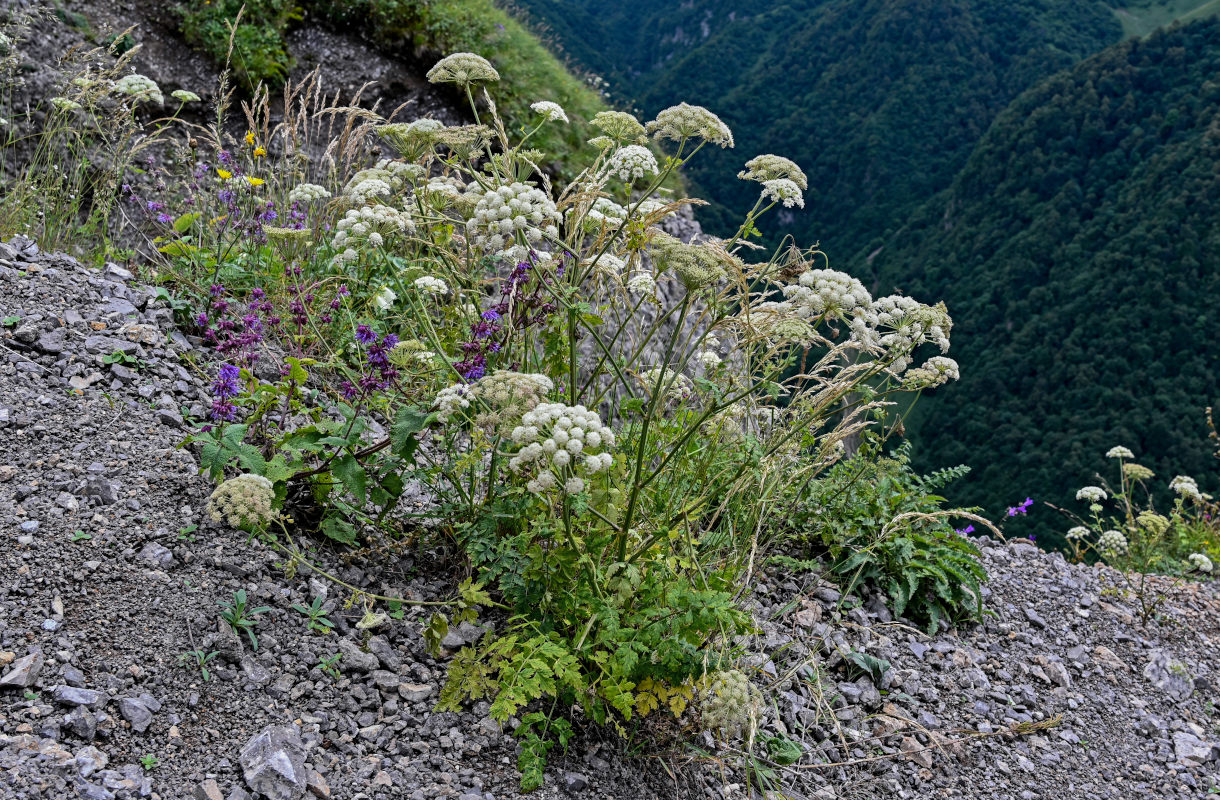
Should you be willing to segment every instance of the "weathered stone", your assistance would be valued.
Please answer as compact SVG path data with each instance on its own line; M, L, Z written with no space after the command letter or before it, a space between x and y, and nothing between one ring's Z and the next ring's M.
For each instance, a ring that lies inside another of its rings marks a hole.
M52 695L56 701L64 705L75 706L83 706L95 708L105 705L106 695L100 691L64 685L59 685L52 688Z
M430 697L433 691L432 686L425 684L419 684L403 683L398 686L398 694L405 700L409 702L421 702Z
M207 779L196 786L193 793L195 800L224 800L224 797L219 786L215 780L211 779Z
M239 758L245 782L250 789L273 800L294 800L302 796L306 790L305 755L304 746L295 727L269 726L249 740L242 750Z
M1211 743L1204 741L1191 732L1180 731L1173 734L1174 751L1179 764L1186 767L1197 767L1214 760L1220 759L1220 743Z
M33 686L44 663L44 658L41 652L33 652L13 663L13 667L0 678L0 689L7 688L25 689Z
M307 789L312 796L326 800L331 797L331 790L326 780L321 774L314 770L308 770L306 778Z
M120 715L129 722L133 730L142 734L150 726L153 720L153 713L141 699L125 697L118 700L118 707Z
M1192 677L1183 665L1170 659L1167 653L1163 651L1155 651L1143 672L1144 677L1176 701L1181 702L1190 697L1194 689Z

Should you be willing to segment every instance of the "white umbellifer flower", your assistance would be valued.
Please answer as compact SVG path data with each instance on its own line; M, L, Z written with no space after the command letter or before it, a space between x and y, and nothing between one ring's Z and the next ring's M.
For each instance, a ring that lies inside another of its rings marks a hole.
M1134 458L1134 454L1130 449L1123 446L1116 446L1108 450L1105 457L1114 458L1123 458L1127 459Z
M664 217L674 213L676 209L671 205L661 201L653 199L647 199L640 202L637 207L639 214L644 217L648 217L660 211L665 211Z
M626 267L625 261L609 253L603 253L597 258L595 268L598 274L609 276L616 276L621 274Z
M468 87L471 83L485 81L499 81L500 75L487 60L473 53L459 52L444 57L427 72L426 77L432 83L454 83Z
M179 89L172 92L171 97L178 100L183 103L194 102L198 102L201 98L196 93L186 90Z
M556 121L566 123L570 122L564 110L559 104L549 101L539 101L531 104L530 108L550 121Z
M1124 555L1128 552L1128 542L1124 534L1116 530L1107 530L1102 533L1098 540L1096 547L1097 551L1104 557L1108 559L1112 559Z
M960 379L959 366L955 360L947 357L935 356L928 359L923 366L908 370L904 376L904 384L910 387L932 388L943 385L950 381Z
M658 166L654 155L648 148L638 145L628 145L621 148L612 155L608 161L607 167L609 174L616 176L621 180L629 183L642 178L649 174L654 175L658 174Z
M603 111L596 114L591 121L591 124L604 132L606 136L601 138L607 138L611 142L640 144L646 141L646 129L634 116L628 113L619 111Z
M1194 553L1188 556L1189 563L1197 570L1204 573L1211 573L1213 570L1213 565L1210 559L1207 555L1200 553Z
M709 371L720 365L722 359L718 354L710 350L704 350L697 355L697 359L704 369Z
M804 208L804 201L801 189L794 181L784 178L779 178L763 182L762 197L774 203L782 203L785 208L790 208L795 205Z
M688 398L693 390L691 382L686 376L680 373L675 373L667 368L661 374L661 368L653 368L640 374L638 380L645 390L651 393L657 386L659 380L665 399L677 402Z
M467 234L481 248L487 252L510 258L528 253L527 247L542 242L544 235L557 238L560 216L554 203L543 190L521 183L514 183L485 191L479 198L472 217L467 224ZM519 240L524 239L524 246Z
M115 92L132 97L136 102L149 101L159 104L163 104L164 98L157 84L151 79L138 73L124 76L112 86Z
M381 291L374 297L374 304L380 311L387 311L391 309L397 299L396 293L388 287L382 287Z
M324 187L316 184L304 183L293 188L289 193L288 198L290 203L306 204L318 200L328 199L332 194Z
M410 161L414 161L435 146L446 127L442 121L429 118L421 118L408 123L392 123L376 127L377 133L387 140L401 155Z
M876 343L887 351L887 355L893 360L888 370L891 374L901 375L910 364L913 351L921 344L933 343L943 352L947 351L950 344L948 334L952 326L952 321L943 305L926 306L911 298L898 295L893 295L874 301L870 312L875 314L878 337Z
M393 193L390 185L385 181L375 178L370 178L344 188L344 194L356 203L364 203L376 197L387 196Z
M244 474L223 482L210 496L208 506L209 515L213 522L226 523L232 527L247 530L264 527L276 518L277 514L273 510L274 491L272 482L264 476L252 474Z
M873 299L860 281L845 273L828 269L814 269L805 271L800 275L797 283L784 286L783 293L788 298L791 310L796 312L798 316L811 322L840 320L848 323L853 341L870 344L876 337L877 316L873 309ZM774 308L775 312L786 313L788 308Z
M645 271L636 271L627 279L626 286L631 293L653 295L655 294L656 286L655 278L649 273Z
M1098 503L1107 499L1107 494L1102 488L1094 486L1085 486L1078 490L1076 494L1076 499L1086 501L1092 503Z
M365 202L374 197L386 196L399 191L424 174L424 169L419 165L392 159L380 159L374 166L359 171L352 176L342 190L343 194L357 204Z
M466 384L457 384L441 389L434 402L437 409L437 420L442 424L447 424L450 418L471 406L471 387Z
M537 475L527 483L527 489L533 493L542 493L561 486L566 493L578 493L585 489L585 482L577 473L594 474L608 470L614 459L606 450L614 445L615 437L613 431L604 425L598 415L582 406L570 406L560 403L541 403L522 415L519 424L511 432L509 438L518 449L507 464L514 475L537 469Z
M1087 527L1081 526L1075 526L1067 531L1066 538L1073 541L1083 540L1089 536L1091 532Z
M755 725L762 706L762 694L760 689L752 684L747 676L738 669L714 673L708 680L706 686L699 699L700 703L702 727L706 730L726 739L748 732Z
M1179 475L1173 478L1169 485L1170 490L1183 497L1187 497L1196 500L1203 500L1208 498L1198 490L1197 482L1191 476Z
M49 102L56 108L62 111L70 111L82 108L81 104L66 97L58 96L50 98Z
M414 225L408 214L385 205L372 205L348 210L336 225L337 232L331 243L336 250L346 248L337 258L340 262L354 261L359 256L353 245L362 242L366 242L373 246L370 235L376 233L381 237L404 233L414 233Z
M657 117L646 126L646 130L660 138L667 138L680 142L693 138L699 138L722 147L734 147L733 133L718 116L704 107L690 105L684 102L676 106L672 106L658 113Z
M423 294L434 296L445 295L448 291L448 287L444 280L431 276L423 276L414 281L415 288Z
M738 173L739 179L755 181L761 183L777 179L786 179L792 181L802 190L808 189L807 177L804 172L792 161L784 157L770 154L762 154L746 162L746 170Z
M590 232L596 232L604 226L619 227L627 217L627 210L620 205L607 198L599 197L593 203L586 214L583 221L583 227Z

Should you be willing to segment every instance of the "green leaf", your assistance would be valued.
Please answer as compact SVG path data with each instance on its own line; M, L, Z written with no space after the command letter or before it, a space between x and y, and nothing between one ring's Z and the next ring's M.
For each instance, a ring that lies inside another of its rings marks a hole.
M435 417L408 406L405 406L399 410L391 427L390 435L391 439L391 449L394 454L409 461L414 463L414 453L418 445L416 434L432 423Z
M803 754L803 750L799 743L781 735L780 736L768 737L764 740L770 760L782 765L789 765L798 762Z
M290 365L289 375L288 376L290 380L299 384L304 384L308 379L308 373L302 364L301 359L293 357L286 357L284 361Z
M187 213L182 215L175 219L172 226L174 231L179 234L185 233L202 214L196 212L194 213Z
M358 505L363 505L367 498L367 475L363 466L350 454L346 454L332 463L331 472L342 484L347 491L354 497Z
M332 516L323 520L320 527L324 535L337 542L348 545L355 545L358 540L358 534L354 527L348 522L340 517Z

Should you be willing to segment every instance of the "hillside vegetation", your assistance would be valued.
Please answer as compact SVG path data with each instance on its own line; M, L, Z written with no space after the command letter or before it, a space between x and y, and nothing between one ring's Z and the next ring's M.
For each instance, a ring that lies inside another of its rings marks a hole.
M803 243L820 240L836 260L873 249L875 239L900 226L903 218L951 181L995 115L1024 88L1121 38L1122 28L1107 6L1088 0L999 2L995 0L800 0L744 6L715 0L663 7L647 3L608 3L603 0L524 0L532 22L543 26L575 62L606 76L617 95L632 99L648 115L683 98L709 107L728 121L737 136L737 149L713 154L689 171L692 179L715 204L700 215L710 230L721 232L755 200L748 185L711 181L759 152L784 153L808 172L811 187L805 212L773 221L766 233L791 232Z
M963 365L961 382L921 409L922 452L943 464L969 463L977 470L956 499L980 503L1011 490L1070 505L1070 492L1103 466L1096 454L1115 444L1127 444L1166 482L1178 471L1203 477L1215 471L1205 443L1204 407L1220 401L1220 368L1214 338L1220 327L1220 180L1216 179L1220 155L1220 24L1212 19L1117 46L1023 94L998 118L950 189L924 207L872 262L881 284L945 298L956 319L955 356Z

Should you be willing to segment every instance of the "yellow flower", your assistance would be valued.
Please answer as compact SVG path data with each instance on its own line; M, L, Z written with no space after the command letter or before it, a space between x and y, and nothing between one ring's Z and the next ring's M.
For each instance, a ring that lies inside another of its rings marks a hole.
M246 176L245 179L251 186L256 187L264 184L265 180L260 178L256 178L248 176Z
M255 136L253 131L248 131L245 137L245 141L247 145L253 145L255 142Z
M233 178L233 173L223 169L217 168L217 173L221 179L226 180Z
M261 146L256 147L253 153L254 157L261 157L266 155L266 150Z

